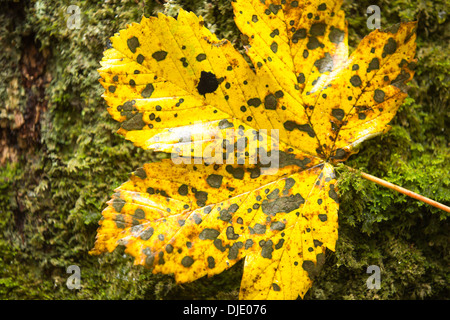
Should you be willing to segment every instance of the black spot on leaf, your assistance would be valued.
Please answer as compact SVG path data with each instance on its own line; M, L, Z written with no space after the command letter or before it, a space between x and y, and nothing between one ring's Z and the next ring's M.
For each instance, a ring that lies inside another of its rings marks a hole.
M199 94L204 95L208 93L212 93L218 89L219 83L214 73L202 71L201 74L200 80L197 86L197 91L198 89Z

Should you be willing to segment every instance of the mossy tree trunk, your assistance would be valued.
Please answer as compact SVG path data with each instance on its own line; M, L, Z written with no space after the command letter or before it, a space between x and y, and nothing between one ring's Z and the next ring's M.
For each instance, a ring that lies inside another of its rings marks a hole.
M237 298L242 271L242 262L218 276L177 287L171 276L153 275L143 268L133 267L131 259L119 251L99 257L89 256L87 252L92 248L100 214L114 189L127 179L127 175L144 163L164 156L140 150L114 133L118 127L107 114L96 70L110 36L132 22L138 22L143 13L148 16L161 12L175 16L179 6L203 16L207 26L221 38L228 38L240 50L244 43L233 21L231 5L228 0L88 1L34 1L3 2L0 14L1 70L2 76L0 118L0 297L4 299L112 299ZM374 184L341 167L338 171L341 197L339 238L335 253L328 252L326 264L305 299L403 299L448 298L448 229L448 213ZM366 26L368 5L377 5L381 8L382 28L407 20L418 20L418 66L408 97L395 118L390 133L364 143L359 153L351 157L347 164L448 205L450 201L449 148L448 144L450 63L448 2L439 0L427 6L412 0L390 0L386 1L345 1L343 6L349 23L349 42L352 49L371 31ZM367 269L371 264L381 267L381 289L369 290L366 285ZM76 264L81 270L81 290L68 290L66 268ZM71 5L79 6L81 18L79 28L72 29L66 24L71 15L66 9Z

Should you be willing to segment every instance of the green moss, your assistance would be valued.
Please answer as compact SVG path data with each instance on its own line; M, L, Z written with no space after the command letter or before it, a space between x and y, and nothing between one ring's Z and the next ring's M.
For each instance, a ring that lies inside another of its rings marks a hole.
M96 258L86 253L92 248L101 211L115 188L125 181L130 173L147 161L153 161L162 156L141 150L114 133L118 127L107 113L96 71L109 37L129 23L139 21L142 14L149 16L161 12L175 16L179 7L204 15L206 26L241 49L244 43L232 19L232 9L229 1L167 1L163 6L155 1L138 2L132 1L36 1L8 2L0 14L0 37L2 44L0 71L3 77L0 96L6 107L0 110L1 138L7 137L10 159L0 169L0 253L0 297L8 299L237 299L243 262L219 275L178 286L170 275L154 275L144 268L133 266L131 259L120 250ZM335 252L327 251L325 265L305 299L413 299L448 298L448 214L435 208L362 179L341 166L338 170L341 207L339 213L339 238ZM394 119L390 133L363 143L359 153L351 157L346 164L397 184L448 205L450 200L448 129L449 82L448 39L449 22L445 1L435 1L430 6L410 0L345 2L344 7L349 23L349 42L353 50L362 38L370 32L366 26L366 7L375 4L381 7L382 28L406 20L418 20L418 65L407 99ZM44 85L25 86L22 57L33 44L45 59ZM33 95L47 103L39 118L37 136L33 136L14 120L21 115L29 122ZM378 265L381 269L381 290L368 290L366 285L368 265ZM81 270L81 290L68 290L66 267L77 264ZM79 5L82 15L80 29L67 29L67 6Z

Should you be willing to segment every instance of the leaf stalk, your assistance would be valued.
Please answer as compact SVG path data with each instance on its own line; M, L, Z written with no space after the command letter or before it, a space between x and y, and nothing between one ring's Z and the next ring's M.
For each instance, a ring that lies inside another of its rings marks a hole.
M440 209L450 213L450 207L435 201L426 197L394 184L382 179L376 177L371 175L347 166L346 167L351 171L360 174L362 178L376 183L383 186L401 193L406 195L410 197L426 203Z

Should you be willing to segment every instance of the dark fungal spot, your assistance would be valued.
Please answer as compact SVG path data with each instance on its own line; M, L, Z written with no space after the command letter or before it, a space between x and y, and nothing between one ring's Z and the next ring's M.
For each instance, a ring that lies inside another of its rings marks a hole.
M302 73L301 73L297 76L297 80L299 84L303 84L304 83L306 79L305 80L305 75Z
M305 49L303 52L303 58L306 58L304 59L308 58L309 54L308 50Z
M359 65L358 64L354 64L352 67L352 70L355 71L359 69Z
M222 183L223 176L214 174L210 174L206 180L209 185L213 188L220 188L220 187Z
M327 52L326 52L324 57L315 61L314 65L316 66L319 71L319 73L329 72L332 71L333 67L333 61L329 53Z
M113 81L116 82L118 81L118 75L116 75L113 77Z
M232 122L230 122L226 119L222 119L219 123L218 125L219 129L223 129L232 128L233 126Z
M226 235L228 240L237 240L239 237L239 235L234 232L234 227L232 226L228 226L226 230Z
M229 252L227 258L231 260L233 260L237 259L239 252L240 247L242 247L242 242L237 242L233 244L229 250Z
M326 3L322 3L318 6L318 10L321 11L325 11L327 7Z
M219 239L215 239L213 243L214 245L219 251L224 252L226 249L227 248L223 246L222 242L223 241Z
M202 53L200 54L198 54L196 58L197 61L200 62L206 59L206 54Z
M183 196L186 196L188 193L188 186L186 184L182 184L178 189L178 193Z
M318 216L319 220L323 222L327 221L327 215L325 214L319 214Z
M283 194L286 195L287 195L290 189L294 186L296 182L295 179L291 178L287 178L285 181L285 186L283 190Z
M209 214L212 210L212 207L210 206L208 206L204 208L204 212L205 214Z
M328 193L330 197L331 198L337 203L339 203L338 195L336 191L335 192L335 188L334 184L330 184L330 189Z
M280 5L276 5L272 3L272 4L269 5L269 8L272 13L276 15L281 8L281 6Z
M249 106L258 107L262 103L260 99L258 98L252 98L248 100L247 103Z
M312 24L312 25L309 32L310 32L311 35L316 36L323 36L325 32L326 26L326 24L321 22L320 23L316 23Z
M298 1L293 1L290 3L291 7L295 7L293 8L298 7Z
M202 221L201 217L197 214L194 214L193 217L195 224L197 224L197 225L201 223Z
M173 247L171 244L167 244L165 248L166 252L170 254L171 253L172 253L174 248Z
M240 217L238 217L236 221L236 223L241 224L243 224L243 219Z
M322 242L318 240L314 239L313 242L315 247L319 247L323 245L323 242Z
M329 36L328 36L330 41L333 43L338 44L342 42L343 41L345 36L345 32L344 31L339 29L332 26L330 29Z
M374 97L373 97L376 102L381 103L384 101L385 96L385 92L379 89L375 89L374 93Z
M234 213L239 209L239 206L237 204L233 203L228 209L229 212Z
M276 109L278 102L275 96L276 95L270 94L265 97L264 104L265 109L270 110L276 110Z
M134 173L134 175L142 179L146 179L147 177L146 171L141 167L142 168L138 168Z
M219 235L220 233L218 230L210 228L205 228L199 235L199 239L202 240L212 240L216 239Z
M269 241L265 241L262 246L261 255L263 258L272 259L272 252L274 251L273 244L272 240L267 240Z
M197 200L197 205L199 205L201 207L205 206L207 201L208 193L203 191L196 191L194 195Z
M178 223L180 227L184 226L185 222L185 220L184 219L180 219L179 221L178 219Z
M272 289L275 291L281 291L281 289L276 283L272 283Z
M307 260L303 262L302 267L305 271L307 271L310 278L313 279L317 276L318 272L314 269L316 269L316 267L313 261L309 260Z
M323 200L321 198L317 200L317 202L320 206L322 204Z
M143 209L139 208L137 209L136 209L134 213L134 217L137 219L144 219L145 217L145 213Z
M119 198L114 198L112 206L116 212L120 213L122 209L126 202L123 199Z
M112 85L108 87L109 92L114 93L116 91L116 87Z
M153 265L154 261L154 256L150 254L149 256L148 254L145 260L145 264L149 267L151 267Z
M394 38L391 37L391 39L390 37L385 45L384 44L382 56L384 58L388 55L395 53L395 52L397 48L397 44Z
M147 84L146 86L141 93L141 96L144 98L150 98L153 92L154 92L154 88L153 84Z
M249 226L250 234L264 234L266 231L266 225L261 225L263 224L256 223L253 228Z
M275 244L275 249L278 250L283 246L285 239L280 239L276 245ZM280 235L284 236L283 233Z
M121 214L117 214L114 219L115 219L116 227L122 229L124 229L126 227L125 220L124 216Z
M344 149L340 148L339 148L334 152L334 156L333 154L332 159L336 159L341 160L345 159L347 156L347 154Z
M295 129L308 133L309 136L313 138L316 136L314 131L310 124L299 124L293 121L286 121L283 125L285 129L289 131L293 131Z
M165 263L164 256L164 252L160 251L158 255L159 261L158 259L158 264L160 264L161 265Z
M145 58L144 57L142 54L139 54L136 59L136 61L140 64L142 64Z
M231 220L232 216L229 212L228 210L224 209L220 211L219 219L223 221L227 222Z
M143 114L141 113L137 113L130 119L123 122L122 121L121 128L122 128L128 131L135 130L141 130L146 124L143 120Z
M314 16L313 15L311 12L307 14L307 18L310 19Z
M270 230L275 230L280 231L284 230L285 226L285 224L283 222L279 221L274 221L276 222L272 222L270 226Z
M191 266L194 262L193 258L189 256L186 256L181 260L181 264L185 267L187 268Z
M160 50L162 51L157 51L152 54L152 56L155 60L159 62L165 60L166 56L167 56L168 52L164 51Z
M400 27L400 26L399 22L398 24L395 24L383 30L382 31L382 32L386 33L390 32L388 33L393 33L393 34L397 33Z
M257 167L253 168L249 168L248 170L250 173L250 178L254 179L258 178L261 174L261 169Z
M278 35L279 35L279 30L278 29L274 29L270 34L270 37L273 38Z
M332 110L331 111L331 115L340 121L343 119L344 119L345 114L344 110L340 109L334 109Z
M145 241L149 240L152 235L153 235L154 231L154 230L151 226L150 228L144 231L140 234L140 238Z
M252 247L253 245L253 240L251 239L247 239L245 242L245 248L246 250Z
M277 42L272 42L271 46L270 47L272 51L272 52L277 53L278 47L278 46Z
M215 260L212 256L208 256L207 260L208 264L208 268L210 268L211 269L215 267Z
M281 151L279 153L279 167L282 168L287 167L285 166L293 165L297 166L301 168L305 168L306 165L312 161L309 158L305 157L304 159L300 159L296 158L294 154L291 154Z
M197 86L197 91L198 89L199 94L204 95L207 93L212 93L218 89L219 83L214 73L202 71L201 74L200 80Z
M180 60L182 63L183 67L188 67L189 64L188 63L186 57L182 57Z
M230 165L227 165L226 167L226 171L231 174L232 174L233 178L237 179L241 179L241 181L244 177L245 172L243 168L237 167L239 168L234 168Z
M372 59L368 66L367 71L368 72L372 71L373 70L379 69L379 59L375 57L375 58Z
M131 38L127 40L127 44L129 49L132 53L134 53L136 52L136 48L140 46L140 44L138 38L134 36L134 37Z
M278 213L284 212L285 213L289 213L299 208L305 201L303 197L298 193L297 194L283 197L276 198L275 200L270 201L266 199L262 201L261 208L264 214L275 216Z
M299 43L297 42L301 39L305 39L307 35L307 30L303 28L299 29L292 35L292 39L291 37L293 43Z
M375 47L372 47L370 52L373 53L375 53Z
M256 23L257 21L258 23L258 19L257 15L253 15L252 18L252 22Z
M358 113L358 119L361 120L365 120L366 118L366 114L361 112L362 113Z
M357 75L353 75L350 80L350 82L354 87L358 87L361 86L362 82L359 76Z
M315 36L311 36L313 37L310 37L308 43L307 42L307 47L309 50L313 50L319 47L321 44Z

